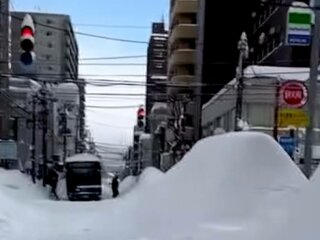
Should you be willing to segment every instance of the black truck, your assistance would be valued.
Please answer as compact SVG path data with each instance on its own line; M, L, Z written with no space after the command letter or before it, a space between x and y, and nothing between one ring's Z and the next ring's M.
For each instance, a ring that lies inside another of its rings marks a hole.
M90 157L87 153L86 157L79 155L74 156L66 161L66 177L67 189L68 197L70 201L81 200L100 200L102 195L101 164L99 159L94 156Z

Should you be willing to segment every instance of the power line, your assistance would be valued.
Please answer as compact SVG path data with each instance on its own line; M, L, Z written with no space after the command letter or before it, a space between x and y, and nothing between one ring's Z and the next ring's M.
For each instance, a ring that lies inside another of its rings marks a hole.
M128 43L143 44L148 44L148 42L147 41L143 41L127 39L112 37L94 34L90 33L75 31L73 31L75 35L76 34L82 36L90 37L94 38L107 40L112 41L124 42ZM34 24L37 25L60 31L62 31L66 33L68 33L69 32L65 29L50 25L41 23L34 21ZM23 18L2 12L1 14L4 15L10 16L11 18L23 21Z
M146 66L146 63L79 63L80 66Z
M100 57L84 58L80 58L79 61L90 61L105 60L109 60L126 59L141 58L145 58L148 56L144 55L133 55L131 56L121 56L105 57Z
M150 26L146 26L130 25L113 25L97 24L87 24L79 23L75 23L74 25L82 27L92 27L105 28L109 28L126 29L149 29L151 28Z

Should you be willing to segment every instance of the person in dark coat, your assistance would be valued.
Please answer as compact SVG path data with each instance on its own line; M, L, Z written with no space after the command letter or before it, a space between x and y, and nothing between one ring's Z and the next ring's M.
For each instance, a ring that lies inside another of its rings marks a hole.
M115 176L112 181L112 186L113 198L116 198L119 194L119 189L118 189L119 187L118 176Z
M50 182L48 182L51 187L51 193L58 201L59 199L59 198L56 191L57 186L59 179L59 174L57 170L57 168L58 167L54 166L50 168L48 174L48 181Z

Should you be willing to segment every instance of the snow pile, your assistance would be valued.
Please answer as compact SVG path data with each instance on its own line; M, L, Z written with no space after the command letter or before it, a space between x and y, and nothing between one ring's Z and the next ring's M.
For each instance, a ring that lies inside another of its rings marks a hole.
M271 237L265 233L263 240L269 239L272 240L288 239L293 240L300 240L302 239L315 240L319 239L320 233L319 223L320 219L320 209L319 205L320 199L320 168L318 168L311 180L310 184L308 184L305 188L301 190L298 197L293 199L288 199L288 206L286 210L288 213L285 220L281 226L277 226L276 231L272 232Z
M97 202L69 202L42 200L40 195L37 196L40 200L19 202L17 209L23 209L22 214L30 215L27 211L32 211L30 219L24 219L24 229L20 229L20 223L16 226L19 230L11 228L20 238L13 239L36 240L48 240L65 239L74 240L89 239L102 240L106 239L123 240L129 240L146 239L151 240L170 239L207 240L211 239L230 240L246 240L261 239L267 235L273 237L278 235L267 234L287 220L298 223L301 218L296 215L297 209L285 208L289 201L293 202L302 187L306 185L307 181L301 172L278 144L270 137L264 134L249 132L230 133L208 138L201 141L172 169L164 174L152 168L146 169L141 176L135 190L124 196L116 199ZM320 194L316 187L320 181L315 179L312 189L319 195L315 196L311 190L307 193L315 199L308 201L304 200L303 204L311 208L311 203L318 203ZM320 215L317 211L313 212L309 211L315 227ZM36 194L31 188L25 194ZM288 227L294 227L299 230L294 224L287 223ZM299 239L292 236L280 239ZM293 212L292 216L288 216L288 209ZM2 191L0 188L0 201Z
M139 177L138 182L139 180L139 185L143 187L144 185L148 185L158 181L158 180L164 176L164 173L157 169L153 167L149 167L145 169L144 170L140 176Z
M31 181L31 179L22 174L18 171L8 171L0 168L0 201L1 205L0 210L0 240L19 239L14 237L19 234L23 234L25 224L29 222L34 216L34 209L32 208L25 207L26 204L36 200L40 200L47 199L48 195L46 191L40 187L41 183L33 184Z
M153 167L147 167L138 178L133 176L129 176L126 178L121 182L120 181L119 189L120 195L124 195L134 190L131 194L138 195L142 194L141 191L144 191L144 188L157 182L163 177L165 176L165 174L159 170Z
M200 234L206 229L211 239L218 237L223 240L233 236L236 240L242 236L247 239L257 234L256 230L263 226L265 222L279 223L285 214L282 210L291 198L307 181L301 172L277 143L270 137L263 134L246 132L248 133L231 133L205 139L199 142L186 156L183 160L167 173L165 177L153 184L145 187L139 194L140 198L135 199L140 206L135 208L131 214L140 217L135 220L138 228L138 232L143 232L144 236L154 239L166 239L173 237L191 236L201 228Z
M68 200L67 188L66 179L64 176L63 178L59 179L57 186L57 190L56 191L59 198L59 200Z
M127 177L122 181L121 181L119 185L119 189L120 195L123 195L127 193L132 190L135 186L137 182L137 181L136 177L133 176L129 176Z

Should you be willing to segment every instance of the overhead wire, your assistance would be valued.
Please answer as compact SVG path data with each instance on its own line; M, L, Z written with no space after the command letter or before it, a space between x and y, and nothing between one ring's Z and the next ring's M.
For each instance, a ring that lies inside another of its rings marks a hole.
M144 44L148 44L148 42L146 41L133 40L129 39L119 38L114 37L106 36L90 33L83 32L77 31L73 31L73 33L81 36L92 37L92 38L101 39L112 41L124 42L127 43ZM51 29L57 30L58 31L62 31L66 33L68 33L68 30L55 26L34 21L34 24L37 25ZM5 13L7 12L1 12L1 14L10 16L12 18L18 20L23 21L23 18L10 14Z
M115 25L99 24L92 24L78 23L74 23L74 25L82 27L93 27L104 28L108 28L125 29L149 29L151 28L150 26L146 26L130 25Z

